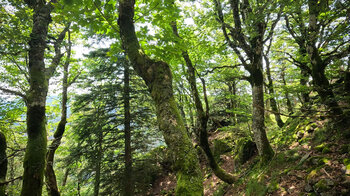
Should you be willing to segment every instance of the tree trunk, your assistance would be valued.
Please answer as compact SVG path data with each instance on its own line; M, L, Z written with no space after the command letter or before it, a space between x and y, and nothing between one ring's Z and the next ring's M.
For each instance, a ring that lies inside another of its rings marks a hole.
M288 91L285 92L285 97L288 111L291 115L294 112L293 109L292 103L290 99L290 97ZM284 67L281 71L281 75L282 81L284 86L287 86L287 83L285 79L285 69ZM308 94L307 92L307 96L308 98Z
M308 79L309 78L309 74L305 70L301 69L301 74L300 85L305 87L306 89L307 85ZM307 107L307 105L308 105L310 101L309 92L304 90L303 90L301 94L302 95L302 99L303 105Z
M6 186L5 184L1 184L1 183L6 181L7 167L8 161L6 151L7 146L6 141L5 135L1 132L0 133L0 196L5 196L5 192Z
M188 74L187 79L190 85L192 95L195 105L197 114L198 122L197 128L199 133L198 132L201 147L205 153L208 159L209 164L216 176L225 182L230 184L234 183L237 179L236 177L230 174L225 172L217 163L210 148L208 140L207 131L207 124L209 117L209 109L207 104L207 111L205 112L199 95L196 83L196 76L195 69L189 56L187 51L182 51L182 56L186 64L187 68L187 72ZM180 38L179 34L178 34L176 22L173 22L172 25L173 31L176 36ZM206 99L205 102L208 103ZM206 94L205 97L206 98Z
M45 1L37 1L33 7L34 11L33 16L33 26L29 43L29 67L30 89L27 95L27 130L28 140L23 164L24 168L21 196L40 196L42 193L43 180L45 164L45 158L47 146L47 135L45 125L46 124L45 115L46 98L48 90L48 81L45 72L45 67L44 56L46 45L46 39L48 30L48 26L51 21L50 15L52 8L51 3L45 4Z
M173 95L172 80L172 75L169 65L165 62L153 60L146 56L142 50L137 39L133 22L134 12L134 0L121 0L119 3L119 17L118 22L120 29L120 33L123 45L129 58L132 63L135 70L143 79L148 87L156 106L156 110L159 127L169 148L175 159L174 166L174 170L176 171L177 183L175 194L178 195L203 195L203 180L199 165L198 157L186 132L181 116L179 112Z
M263 48L262 43L262 37L258 36L254 42L250 45L254 46L254 53L252 56L252 63L249 68L250 72L250 81L252 88L253 105L252 120L252 126L254 135L254 139L260 156L261 156L261 162L264 164L273 158L274 152L270 145L269 141L268 141L265 129L264 108L263 73L262 59L263 57L262 52Z
M124 68L124 134L125 142L124 140L125 146L125 155L124 159L125 159L124 186L124 195L126 196L130 196L134 195L134 182L132 174L132 159L131 138L131 129L130 124L131 120L130 113L130 87L129 68L129 64L125 61Z
M263 10L267 8L258 4L257 9L262 9L259 16L256 12L253 13L249 3L245 3L247 7L246 9L242 9L238 0L231 0L230 3L234 24L234 28L232 27L228 28L229 25L225 21L220 1L213 0L216 8L218 19L221 23L221 26L225 39L236 54L245 68L250 74L249 79L252 87L253 105L253 127L254 137L262 162L265 163L273 157L274 153L266 136L264 118L264 97L262 63L264 40L269 38L264 38L266 30L268 24L262 19L266 17ZM256 19L254 20L249 20L253 23L246 24L247 20L242 19L241 13ZM249 25L250 37L248 41L242 29L247 27ZM280 19L277 16L275 23ZM275 27L272 25L270 31ZM241 54L244 51L245 57ZM250 60L246 61L246 57Z
M255 75L261 75L261 79L254 78L251 85L252 86L253 106L253 115L252 113L253 122L252 126L254 134L254 139L257 145L258 151L262 159L263 164L264 163L269 160L273 157L274 153L268 141L265 130L264 117L264 105L263 84L262 73L260 69Z
M270 66L270 62L267 56L263 56L265 57L266 69L266 73L268 81L268 85L267 86L269 91L270 97L270 102L271 108L274 114L277 124L281 129L284 125L284 123L281 118L277 105L277 103L274 97L275 95L274 89L273 82L271 75Z
M238 104L236 98L237 89L236 87L236 83L235 78L233 81L228 84L229 88L229 91L231 95L230 102L231 102L231 106L230 109L234 109L238 107ZM238 122L237 116L236 112L233 112L233 120L235 126Z
M46 157L46 162L45 179L49 196L60 196L60 193L58 187L55 173L53 168L55 152L59 146L61 142L61 140L65 131L67 120L67 113L68 87L69 61L71 53L70 33L68 31L69 39L69 47L68 51L67 60L64 65L62 85L62 97L61 108L62 106L61 113L61 118L59 123L54 134L54 138L51 144L48 149L48 151Z
M66 185L69 173L70 169L71 168L67 168L64 174L64 177L62 183L62 187L64 187Z
M102 130L99 126L98 139L98 143L96 149L97 154L96 158L95 173L94 190L94 196L98 196L99 194L100 187L101 175L101 166L103 155L102 142L103 144L103 135Z

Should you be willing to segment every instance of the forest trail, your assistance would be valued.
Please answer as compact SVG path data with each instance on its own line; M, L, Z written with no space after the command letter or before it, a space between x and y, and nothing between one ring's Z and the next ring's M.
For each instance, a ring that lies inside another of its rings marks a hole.
M241 177L238 183L233 186L223 182L214 175L211 170L206 167L207 162L204 156L200 158L202 171L205 177L204 184L204 196L211 196L259 195L284 196L313 195L333 196L334 195L343 195L345 196L350 194L350 160L349 154L350 146L348 142L342 138L337 137L331 134L325 135L325 132L330 129L331 124L328 120L324 120L312 118L305 120L299 118L294 123L290 121L284 128L284 132L288 131L291 132L278 140L290 140L287 145L280 145L274 146L276 154L272 160L265 166L259 166L255 155L242 165L239 169ZM176 184L176 178L172 173L157 179L152 188L150 195L172 195ZM220 155L220 165L226 171L235 172L235 152L234 148ZM218 131L209 133L209 140L212 145L215 140L228 141L232 140L232 135ZM294 139L288 138L292 133Z

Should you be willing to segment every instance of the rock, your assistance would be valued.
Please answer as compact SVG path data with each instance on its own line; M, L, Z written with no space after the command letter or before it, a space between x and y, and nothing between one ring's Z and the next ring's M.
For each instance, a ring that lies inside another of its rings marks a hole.
M230 146L222 140L217 139L213 141L214 145L213 152L215 158L216 158L217 162L219 160L220 156L221 155L227 152L230 152L232 150Z
M241 165L248 161L248 160L256 154L257 154L257 149L256 145L252 140L245 138L243 138L243 139L239 141L236 148L238 148L237 152L236 150L235 162L241 164Z

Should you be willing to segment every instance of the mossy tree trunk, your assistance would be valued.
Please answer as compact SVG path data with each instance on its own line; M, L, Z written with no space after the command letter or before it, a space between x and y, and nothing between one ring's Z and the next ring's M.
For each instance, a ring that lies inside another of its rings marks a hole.
M187 67L187 79L190 85L192 95L195 105L198 122L196 127L199 137L200 145L203 150L208 158L209 164L216 176L225 182L230 184L234 183L237 179L236 177L224 171L217 163L210 148L208 140L207 129L207 124L209 117L209 107L207 98L205 93L204 95L206 106L206 112L203 107L197 87L196 80L196 72L191 60L189 56L187 51L182 51L182 56L184 60ZM180 38L179 34L178 34L176 22L172 22L171 27L172 25L173 32L176 36ZM205 89L205 86L202 87Z
M47 3L44 1L33 1L27 3L34 9L33 18L33 26L29 43L29 67L30 89L27 95L26 106L27 104L27 130L28 138L24 160L23 184L22 185L21 196L40 196L42 193L43 180L45 165L45 160L47 144L47 135L45 125L46 124L45 115L46 98L48 90L48 82L45 65L44 58L48 28L48 26L51 21L50 12L51 14L52 7L51 3Z
M265 35L268 23L264 18L266 18L264 9L269 9L263 6L264 2L258 1L254 4L250 4L249 1L244 1L240 4L240 0L233 0L229 2L231 8L233 19L234 27L225 22L220 0L213 0L218 18L218 20L221 24L221 26L225 39L236 54L244 67L251 75L247 78L251 84L253 101L252 124L255 142L257 146L259 154L263 163L269 160L273 157L274 153L267 138L265 130L264 113L263 70L262 66L263 50L264 43L268 40L270 40L273 34L273 30L280 18L280 12L274 21L271 21L272 25L270 26L268 35L266 37ZM251 34L249 40L244 34L248 32ZM251 17L250 22L243 19ZM252 8L259 11L255 13ZM248 27L249 31L244 28Z
M125 163L124 180L124 195L127 196L133 196L134 194L134 182L132 172L132 158L131 137L131 129L130 122L131 124L130 107L130 84L129 63L125 61L124 68L124 92L123 96L124 102L124 136L125 154L124 159Z
M1 132L0 131L0 196L5 196L5 192L6 186L5 184L1 184L2 183L3 183L6 181L7 167L8 162L7 157L6 150L7 146L6 139L5 135Z
M294 112L293 107L289 94L288 90L285 91L285 96L287 107L288 112L291 114ZM281 76L283 85L286 86L287 86L287 83L285 77L285 69L284 67L281 71ZM308 92L307 95L308 97Z
M54 43L55 55L50 66L46 67L45 64L45 50L47 47L46 42L49 25L51 22L51 13L54 8L53 4L58 1L54 0L49 2L41 1L27 0L26 2L29 7L33 9L33 25L29 43L29 64L28 68L29 72L29 82L30 88L25 97L27 109L27 132L28 138L24 160L23 164L24 168L21 196L40 196L42 193L44 171L46 163L47 143L46 122L45 111L49 80L54 73L63 55L61 52L61 43L65 36L68 27L64 29Z
M262 63L263 53L262 55L263 48L262 41L263 37L261 32L255 39L257 40L250 44L254 47L254 51L251 58L252 64L248 68L250 75L250 82L252 89L253 104L252 121L253 119L252 125L254 136L254 140L257 146L258 151L261 158L262 164L268 161L274 156L274 152L267 138L265 127L264 105L263 78L263 67ZM259 32L260 32L264 29L260 25Z
M174 170L176 171L177 183L175 194L178 195L203 195L203 180L199 165L198 157L188 136L183 122L179 112L173 95L172 80L172 76L170 68L168 64L162 61L156 61L149 58L142 50L137 39L133 22L134 12L134 0L121 0L118 7L119 13L118 23L120 28L121 39L126 52L137 74L141 76L147 85L156 106L156 110L159 127L163 134L166 143L170 151L173 155L175 159L174 164Z

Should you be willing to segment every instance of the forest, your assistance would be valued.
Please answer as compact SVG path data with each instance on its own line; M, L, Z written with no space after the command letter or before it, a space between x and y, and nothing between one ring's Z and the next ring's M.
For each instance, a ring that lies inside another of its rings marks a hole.
M350 195L350 44L350 1L346 0L1 0L0 5L0 196L115 196L119 195L236 196L292 195L323 196Z

